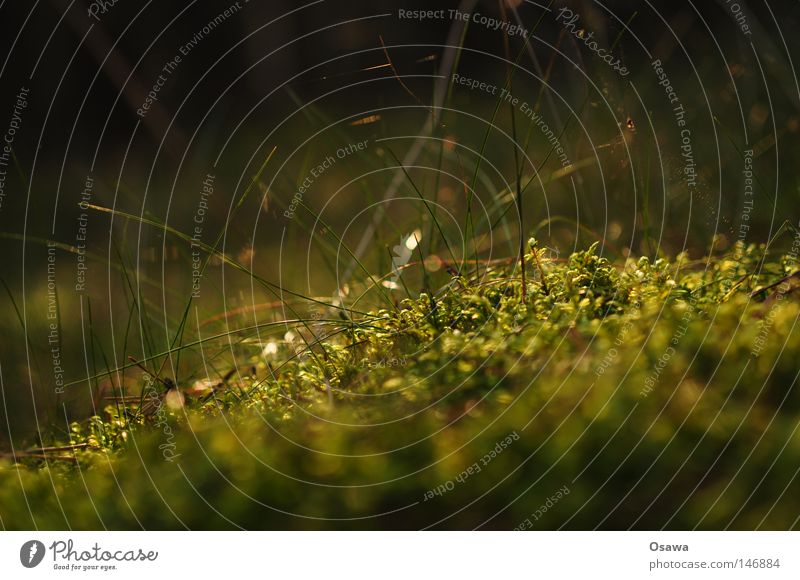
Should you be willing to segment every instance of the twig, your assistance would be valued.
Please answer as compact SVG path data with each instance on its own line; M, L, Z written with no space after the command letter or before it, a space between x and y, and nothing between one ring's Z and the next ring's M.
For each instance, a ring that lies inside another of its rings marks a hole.
M81 449L88 447L88 443L81 443L81 444L58 446L49 447L45 447L27 450L21 453L29 454L44 453L50 452L67 451Z
M406 92L413 98L422 106L425 107L423 103L410 89L405 83L402 79L389 55L388 50L381 35L379 35L379 39L385 55L389 65L396 79Z
M537 249L536 244L531 244L531 248L532 254L541 278L542 290L544 291L545 295L549 295L549 288L546 281L546 276L543 267L539 258Z
M750 297L752 298L764 293L787 282L793 278L800 278L800 269L776 282L765 287L755 291L751 293Z

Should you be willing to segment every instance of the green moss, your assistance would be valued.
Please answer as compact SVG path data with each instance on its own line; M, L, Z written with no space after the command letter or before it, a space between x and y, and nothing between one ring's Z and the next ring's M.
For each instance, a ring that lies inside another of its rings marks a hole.
M441 526L514 528L530 518L547 498L566 485L571 492L533 523L538 528L717 527L791 527L800 510L797 494L785 493L800 463L800 440L796 428L800 396L795 386L800 335L796 328L800 307L793 293L755 292L794 272L795 261L783 256L762 264L763 247L736 245L730 255L701 261L632 259L617 263L600 256L596 244L561 261L537 255L535 241L527 258L529 273L524 302L520 277L507 267L484 268L476 278L454 277L441 292L423 294L350 323L332 314L310 330L301 324L280 342L269 367L256 357L256 374L206 400L192 400L184 409L166 410L157 422L136 419L135 409L106 408L104 415L73 426L68 444L87 445L73 453L78 462L30 462L0 467L0 515L6 528L108 527L279 528L361 528ZM520 435L464 483L426 500L427 492L451 481L488 454L512 432Z

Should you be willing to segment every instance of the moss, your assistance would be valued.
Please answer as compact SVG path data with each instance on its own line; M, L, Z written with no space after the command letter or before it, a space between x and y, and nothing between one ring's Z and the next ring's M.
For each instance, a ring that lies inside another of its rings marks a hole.
M130 527L371 528L428 526L513 528L530 518L547 498L566 485L571 492L533 523L540 528L754 527L790 528L800 512L800 498L782 492L793 480L800 457L800 444L795 427L800 395L795 387L799 305L791 294L773 300L771 292L756 292L792 273L794 261L781 256L762 264L763 247L737 245L730 255L693 262L684 253L673 260L639 258L614 263L599 255L597 245L558 261L539 255L534 242L526 259L530 274L524 300L519 276L509 268L488 268L472 278L456 276L440 291L401 301L395 309L376 310L351 323L331 315L324 341L301 324L280 342L269 367L255 358L256 373L210 398L165 413L160 422L133 420L135 409L106 408L104 415L73 426L68 444L87 445L73 453L78 463L33 461L0 467L0 514L6 528L45 527L74 527ZM483 466L479 462L512 432L520 435ZM456 479L476 461L481 468L460 485ZM166 425L170 429L172 457L165 453ZM34 511L31 516L20 500L23 488ZM426 494L444 484L445 491L428 500Z

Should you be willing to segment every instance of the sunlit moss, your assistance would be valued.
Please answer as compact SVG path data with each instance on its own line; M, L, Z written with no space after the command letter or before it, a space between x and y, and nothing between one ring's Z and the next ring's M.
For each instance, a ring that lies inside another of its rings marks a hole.
M559 525L575 512L571 527L595 526L622 499L641 510L658 496L665 509L648 511L635 525L658 528L669 518L672 527L694 527L700 514L710 513L699 527L714 527L738 516L733 528L761 518L759 502L740 503L756 487L781 499L781 509L768 513L772 527L788 527L800 508L800 498L780 492L792 479L800 458L795 429L800 393L794 386L800 338L796 325L800 312L796 296L757 292L787 275L792 262L780 257L762 264L763 247L738 245L725 257L694 261L684 254L671 261L642 258L616 262L600 256L596 245L560 261L527 256L528 286L524 303L520 277L511 267L489 269L476 278L458 277L440 291L402 300L398 306L340 322L343 331L295 356L300 340L273 349L270 366L260 363L254 376L167 414L181 471L163 454L164 428L138 417L135 409L105 408L103 415L72 425L69 440L75 462L26 460L0 467L0 514L7 528L31 526L30 516L19 506L20 480L37 507L36 522L42 528L64 526L49 479L54 478L70 523L98 525L81 479L104 494L93 498L106 526L125 528L138 521L155 528L179 525L148 482L152 480L181 521L196 528L231 526L229 520L248 527L326 527L325 521L296 520L258 506L230 486L283 511L323 517L357 517L423 500L424 492L456 476L514 430L522 436L478 476L418 510L396 515L395 525L419 527L454 511L508 475L500 489L456 520L460 526L472 525L502 509L501 527L513 527L541 503L539 499L581 475L559 507L540 522L543 528ZM607 527L627 527L640 512L620 510L605 521ZM199 505L197 492L228 518ZM300 324L293 332L311 341ZM681 506L689 489L700 488ZM766 469L770 469L770 479L759 484Z

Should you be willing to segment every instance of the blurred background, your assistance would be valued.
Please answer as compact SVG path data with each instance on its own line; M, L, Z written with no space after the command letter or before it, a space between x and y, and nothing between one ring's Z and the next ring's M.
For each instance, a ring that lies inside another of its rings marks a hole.
M0 222L3 250L0 260L0 375L3 391L0 445L33 443L49 428L63 431L70 420L87 416L109 382L137 378L103 373L208 336L291 317L315 315L304 296L336 301L369 275L391 276L397 246L414 238L429 261L408 271L409 293L420 292L426 275L444 284L448 265L468 270L470 261L514 257L520 239L533 235L561 255L599 239L608 256L705 255L736 243L768 243L786 220L797 226L798 176L795 160L800 126L796 31L800 14L797 2L552 2L465 0L461 2L207 2L47 1L0 3L0 130L7 146ZM169 359L162 372L182 383L196 378L201 353L223 371L260 349L260 333L251 342L222 340ZM623 76L596 53L602 49L627 69ZM211 245L248 271L208 255ZM483 88L450 82L453 74L485 84ZM402 16L414 10L441 10L427 19ZM521 215L513 203L518 181L524 191ZM516 102L497 100L504 87ZM529 43L514 28L533 33Z

